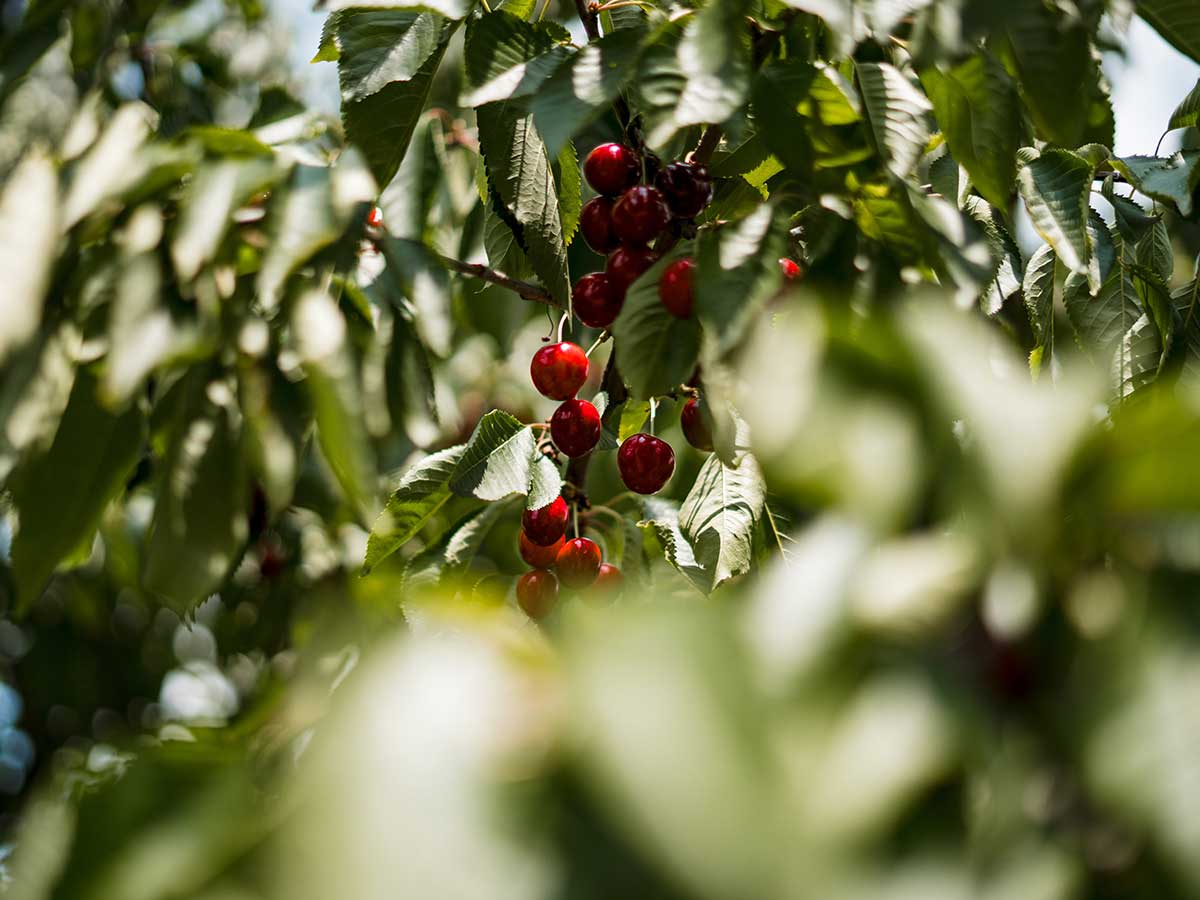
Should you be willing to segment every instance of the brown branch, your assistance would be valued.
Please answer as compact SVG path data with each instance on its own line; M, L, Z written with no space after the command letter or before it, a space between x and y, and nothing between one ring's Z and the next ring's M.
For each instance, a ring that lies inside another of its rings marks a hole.
M507 288L527 300L553 306L558 305L548 291L538 285L512 278L498 271L481 264L468 263L451 257L439 256L440 262L453 271Z

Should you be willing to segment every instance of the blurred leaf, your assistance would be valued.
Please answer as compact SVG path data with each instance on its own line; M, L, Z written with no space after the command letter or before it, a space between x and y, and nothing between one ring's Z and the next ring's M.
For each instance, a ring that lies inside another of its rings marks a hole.
M1200 122L1200 78L1197 83L1185 98L1174 110L1168 124L1168 130L1197 126Z
M1177 0L1138 0L1136 8L1137 14L1150 24L1166 41L1193 60L1200 61L1200 20L1191 4Z
M450 314L450 287L449 276L444 266L427 247L416 241L384 237L379 243L388 264L412 306L412 323L427 347L438 356L447 356L451 348L452 325Z
M467 449L466 445L458 445L431 455L409 469L391 495L371 530L362 571L364 575L418 534L426 524L451 498L449 483L452 473Z
M505 503L489 503L481 509L470 512L447 530L438 541L415 556L406 567L404 584L407 591L414 591L421 586L439 581L444 577L461 573L468 567L480 550L491 529L500 517L509 511Z
M1086 228L1093 167L1081 157L1065 150L1048 149L1019 169L1018 184L1034 225L1043 238L1054 248L1059 259L1073 272L1086 272L1091 249Z
M868 120L880 155L889 171L898 178L905 178L910 175L929 138L928 118L932 108L928 99L895 67L886 63L857 63L856 71Z
M1037 0L1016 0L1007 11L1003 21L1007 32L1008 46L1028 109L1040 135L1050 142L1066 147L1074 147L1083 142L1088 107L1081 100L1079 91L1064 91L1063 85L1083 86L1090 82L1093 69L1087 31L1080 22L1074 21L1060 9L1050 7Z
M467 16L475 6L472 0L421 0L417 2L413 0L331 0L329 8L334 11L346 9L397 9L428 10L451 19L461 19Z
M137 152L149 138L152 132L152 111L139 103L130 103L119 108L106 125L99 139L76 165L71 174L62 209L63 224L69 229L90 214L104 201L119 194L134 184L147 173L147 159Z
M464 54L469 88L459 101L462 106L475 107L494 102L520 98L539 92L543 84L557 68L571 57L571 49L560 41L565 35L558 23L532 24L502 10L483 15L469 23Z
M0 364L4 363L13 350L29 341L40 324L45 292L49 284L58 238L58 180L54 164L45 153L36 149L27 154L4 184L0 200L0 271L5 272L5 286L0 298Z

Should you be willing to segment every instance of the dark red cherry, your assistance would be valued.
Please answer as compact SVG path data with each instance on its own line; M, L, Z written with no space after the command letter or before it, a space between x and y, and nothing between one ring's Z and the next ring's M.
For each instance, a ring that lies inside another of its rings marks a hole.
M678 260L667 267L660 278L658 288L661 301L666 309L676 318L687 318L691 316L694 304L694 297L692 285L692 275L695 264L693 259L689 257Z
M560 550L556 560L558 576L564 586L577 589L588 587L596 581L601 565L601 551L596 543L586 538L578 537L566 542Z
M554 443L560 451L570 457L582 456L592 450L598 442L601 434L601 423L600 416L594 405L589 402L577 399L571 399L563 402L552 416L550 426L551 435Z
M601 563L597 578L593 586L594 591L614 594L620 591L624 581L624 576L618 567L609 563Z
M606 254L615 249L620 242L612 230L612 214L614 199L606 197L595 197L584 203L580 212L579 229L587 244L597 253Z
M552 572L536 569L524 574L518 581L516 588L518 603L530 618L537 620L546 617L557 602L559 589L558 580Z
M560 536L557 541L547 546L543 546L533 543L523 531L519 535L519 551L522 558L527 564L535 568L547 569L553 566L558 552L564 542L564 537Z
M583 168L584 176L590 186L600 194L612 197L619 195L627 188L637 183L641 174L640 162L634 151L623 145L615 143L605 143L594 148L586 159Z
M573 342L559 342L542 347L533 356L530 367L530 373L534 386L542 395L555 400L564 400L573 397L586 380L589 368L589 361L584 350Z
M568 507L561 495L549 504L537 509L525 510L522 516L522 526L524 535L532 542L541 546L550 546L562 539L566 529L568 518Z
M632 491L643 494L653 494L662 488L673 474L675 464L673 451L667 442L646 433L640 433L627 438L621 445L618 452L618 468L624 484Z
M694 397L688 399L681 412L681 426L685 437L689 444L695 448L704 451L711 451L713 447L712 431L708 411L702 400Z
M381 208L377 206L373 206L367 215L366 220L367 226L377 229L382 228L383 224L383 217Z
M624 294L614 289L608 276L603 273L590 273L579 279L573 287L572 300L575 313L586 326L597 328L605 328L615 321L623 305Z
M659 189L650 186L636 185L627 190L613 206L611 219L612 231L620 241L632 244L644 244L655 239L670 222L671 213Z
M680 219L691 219L698 215L711 200L713 193L713 185L705 166L698 163L674 162L669 164L658 173L655 182L672 213Z
M623 245L608 256L605 272L613 289L623 298L629 286L657 260L657 254L646 247Z
M801 268L797 262L789 258L780 258L778 261L784 276L787 280L794 280L800 277L801 273Z

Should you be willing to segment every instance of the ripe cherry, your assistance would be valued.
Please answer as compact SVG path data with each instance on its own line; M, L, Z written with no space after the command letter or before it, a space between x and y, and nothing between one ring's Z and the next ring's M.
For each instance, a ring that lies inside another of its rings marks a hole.
M532 543L542 546L550 546L561 540L565 532L568 519L568 507L561 495L548 505L532 510L526 509L522 516L523 533Z
M594 148L585 160L583 171L588 184L601 195L616 196L620 194L627 188L637 183L641 173L640 163L634 151L623 145L615 143L605 143Z
M801 269L798 263L789 258L780 258L778 261L784 276L787 280L794 280L800 277L801 273Z
M613 233L623 242L634 244L644 244L656 238L670 222L671 214L663 196L657 188L643 185L635 185L627 190L613 206L611 220Z
M383 216L381 208L377 206L373 206L366 216L366 225L371 228L381 229L383 225Z
M640 433L627 438L621 445L618 452L618 468L624 484L632 491L643 494L653 494L662 488L673 474L675 463L673 450L667 442L646 433Z
M614 200L607 197L595 197L584 203L580 212L579 229L587 244L597 253L606 254L617 248L620 242L612 230L611 223Z
M519 551L522 558L528 565L540 569L547 569L553 566L558 552L564 542L564 537L560 536L557 541L547 546L543 546L533 543L523 531L519 535Z
M685 437L689 444L695 448L704 451L711 451L713 447L712 433L707 406L699 399L694 397L688 399L681 412L681 426Z
M524 574L517 582L516 593L519 604L529 617L536 620L545 617L553 608L557 602L559 589L558 580L552 572L536 569Z
M560 342L541 347L533 356L530 366L530 373L534 386L542 395L555 400L564 400L573 397L586 380L589 368L588 358L582 348L572 342Z
M613 289L623 298L629 286L657 260L657 254L646 247L623 245L608 256L605 272Z
M691 316L694 304L694 297L692 285L692 276L695 265L693 258L688 257L676 261L667 267L660 278L658 287L660 299L665 308L676 318L687 318Z
M624 294L615 290L608 276L603 273L590 273L579 279L573 287L572 300L575 313L586 326L597 328L605 328L614 322L622 307L624 300Z
M619 592L623 585L624 578L623 574L618 567L609 563L601 563L597 578L593 586L594 592L603 592L613 594Z
M563 402L551 417L550 430L553 441L560 451L570 457L582 456L592 450L598 442L601 434L601 423L600 416L594 405L587 401L576 399L570 399Z
M578 537L566 542L558 554L556 561L558 576L564 586L577 589L588 587L596 581L601 567L601 551L596 543L586 538Z
M672 162L657 174L655 181L672 213L680 219L691 219L700 213L711 200L713 193L713 186L706 167L700 163Z

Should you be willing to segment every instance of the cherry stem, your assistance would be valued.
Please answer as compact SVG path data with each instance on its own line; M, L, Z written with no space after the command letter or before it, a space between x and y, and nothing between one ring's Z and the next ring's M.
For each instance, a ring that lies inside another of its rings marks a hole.
M542 286L512 278L496 270L480 264L466 262L447 256L439 256L440 262L447 268L467 276L475 278L507 288L528 301L541 303L551 306L557 306L556 300Z
M590 357L593 352L604 342L608 340L611 336L611 334L608 330L604 330L591 346L588 349L585 354L586 356Z
M655 416L657 404L657 398L651 398L649 402L649 434L653 436L655 431Z
M574 533L576 538L580 537L578 518L578 504L572 506L573 520L573 525Z
M569 317L569 313L563 313L559 320L557 328L557 342L562 344L563 338L563 331Z

